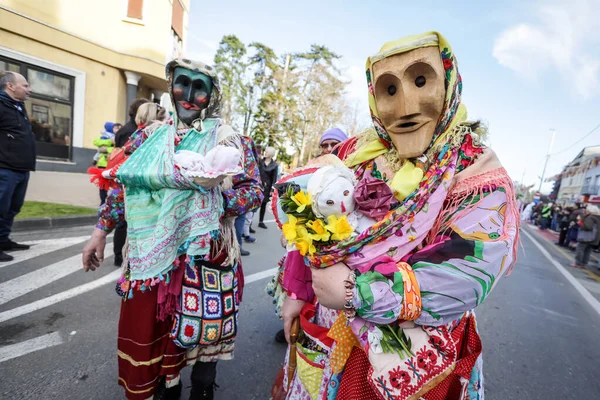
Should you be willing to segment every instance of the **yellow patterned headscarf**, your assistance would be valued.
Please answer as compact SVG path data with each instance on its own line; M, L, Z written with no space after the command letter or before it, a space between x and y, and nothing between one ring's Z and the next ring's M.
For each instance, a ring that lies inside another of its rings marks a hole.
M378 138L366 144L350 155L346 161L346 165L352 167L373 159L389 151L393 146L391 139L379 117L372 81L372 68L373 64L385 58L420 48L437 46L439 48L445 72L445 85L446 89L444 106L436 127L429 149L452 140L450 136L455 127L461 122L465 121L467 117L466 107L461 104L462 81L457 66L456 60L449 44L443 36L436 32L428 32L423 34L406 37L384 44L378 53L368 58L366 62L366 72L368 87L368 98L371 115ZM424 175L423 169L415 165L413 161L407 160L389 183L398 200L403 200L417 188Z

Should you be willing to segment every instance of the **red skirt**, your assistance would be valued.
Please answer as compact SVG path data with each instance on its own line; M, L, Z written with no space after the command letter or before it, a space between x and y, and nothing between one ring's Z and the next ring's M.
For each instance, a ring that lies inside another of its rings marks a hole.
M136 400L144 400L150 398L154 393L162 377L168 375L177 375L186 364L186 350L176 346L169 335L172 325L172 316L164 321L157 321L156 317L157 309L157 299L158 289L141 293L137 293L131 298L122 303L119 322L118 351L119 383L125 389L127 399Z
M168 375L178 375L181 369L194 360L188 360L186 356L188 350L178 347L169 336L173 325L173 317L171 316L162 321L157 320L157 304L158 290L154 289L135 293L133 297L122 302L118 330L118 367L119 383L125 390L127 400L145 400L153 396L162 378ZM240 262L237 269L239 303L243 286L243 270Z

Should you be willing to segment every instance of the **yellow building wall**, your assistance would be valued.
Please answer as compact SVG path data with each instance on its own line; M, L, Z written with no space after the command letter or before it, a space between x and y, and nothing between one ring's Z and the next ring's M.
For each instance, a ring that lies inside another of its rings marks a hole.
M127 0L103 0L99 1L77 0L0 0L0 4L18 12L47 23L55 27L75 35L119 52L149 59L164 64L166 60L166 52L170 45L171 20L172 16L172 0L144 0L142 21L127 19Z
M111 27L111 18L103 20L102 14L96 17L91 14L72 14L64 4L59 7L67 14L59 19L64 24L75 22L79 24L85 22L85 26L93 25L102 20L103 27L97 27L109 37L114 39L118 46L107 46L87 37L96 34L96 28L85 29L88 35L80 35L69 29L64 29L49 22L40 23L31 13L35 13L35 8L16 10L12 7L23 8L20 3L29 4L37 0L0 0L0 6L10 9L0 8L0 27L5 30L64 50L111 66L120 69L139 73L164 82L164 69L168 40L170 31L162 26L141 25L129 23L119 20L115 23L115 27ZM142 32L134 35L121 28L130 26ZM82 5L91 5L104 4L104 2L91 2L82 0L75 3ZM122 51L124 48L137 50L133 53ZM54 10L54 16L61 15L62 11ZM45 0L39 0L40 5L46 4ZM55 0L50 0L48 4L55 4ZM64 0L65 4L76 0ZM170 21L166 28L170 29ZM156 36L164 36L158 40Z
M128 118L126 114L126 79L121 71L132 71L142 75L138 90L137 97L151 98L152 89L167 90L164 72L167 52L171 47L171 34L172 2L177 0L144 0L143 19L140 23L130 22L126 16L127 0L0 0L0 45L60 65L82 71L86 74L86 83L84 105L84 124L83 147L93 148L92 142L100 133L106 121L125 123ZM187 33L190 0L180 0L184 7L184 45Z
M85 72L86 76L84 115L84 134L83 141L84 147L93 148L92 142L101 132L106 121L125 122L126 118L125 114L126 90L126 80L122 73L117 69L23 37L4 31L0 29L0 43L9 44L11 49L37 57L67 67Z

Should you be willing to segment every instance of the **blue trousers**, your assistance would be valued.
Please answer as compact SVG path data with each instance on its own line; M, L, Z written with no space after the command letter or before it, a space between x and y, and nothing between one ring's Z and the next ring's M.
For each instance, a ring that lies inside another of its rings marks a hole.
M234 224L236 235L240 248L242 248L242 240L245 221L245 215L247 214L242 214L235 218Z
M28 171L17 171L0 168L0 243L8 241L12 228L13 222L15 217L20 211L23 205L30 175Z

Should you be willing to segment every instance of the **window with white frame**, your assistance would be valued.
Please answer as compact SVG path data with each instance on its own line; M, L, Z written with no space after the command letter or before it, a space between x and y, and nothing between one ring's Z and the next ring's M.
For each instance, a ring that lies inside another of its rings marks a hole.
M74 77L62 74L31 64L3 57L0 57L0 70L7 70L20 73L27 79L32 90L30 96L25 102L26 108L36 140L37 156L42 158L70 160L72 151L73 114L74 98Z

